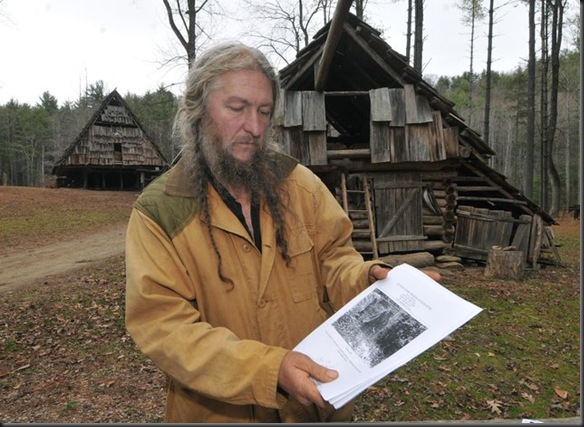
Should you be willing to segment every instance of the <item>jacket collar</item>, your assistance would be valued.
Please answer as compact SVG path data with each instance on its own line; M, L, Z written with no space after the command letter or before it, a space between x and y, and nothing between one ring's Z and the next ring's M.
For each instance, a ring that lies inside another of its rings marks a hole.
M181 156L177 163L168 171L169 175L164 190L165 193L172 196L187 197L193 197L200 190L190 178L190 174L187 166L185 157ZM298 160L285 154L277 152L276 157L277 161L284 172L284 176L288 176L296 166L298 164Z

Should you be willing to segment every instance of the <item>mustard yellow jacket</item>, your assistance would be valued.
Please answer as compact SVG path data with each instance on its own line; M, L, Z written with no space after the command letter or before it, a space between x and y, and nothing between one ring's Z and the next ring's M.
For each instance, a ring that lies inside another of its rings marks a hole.
M165 422L271 422L275 421L312 422L327 420L350 420L352 407L338 412L305 407L279 393L277 386L278 371L284 355L328 317L333 310L342 306L367 286L368 269L375 261L364 261L351 244L352 224L338 202L315 174L289 157L281 155L280 161L289 172L284 184L290 198L284 218L287 225L287 239L291 265L287 267L277 248L273 221L262 201L260 209L262 248L261 254L242 225L224 203L211 185L208 189L214 237L222 258L224 274L235 282L233 287L220 281L217 272L218 261L209 238L207 225L202 222L192 196L198 190L189 180L182 160L147 187L135 203L128 226L126 244L126 326L136 344L168 377Z

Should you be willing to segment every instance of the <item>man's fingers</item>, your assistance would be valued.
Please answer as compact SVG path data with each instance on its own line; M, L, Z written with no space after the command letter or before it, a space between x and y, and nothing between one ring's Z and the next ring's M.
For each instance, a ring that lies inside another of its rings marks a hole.
M297 352L293 352L289 355L293 358L294 364L299 370L303 371L313 378L321 382L330 382L338 377L338 373L336 370L330 369L315 362L311 358L306 355L302 353Z
M422 269L423 272L435 281L440 282L442 278L440 273L436 271L427 269L429 270Z
M300 403L304 405L308 405L313 403L321 407L325 407L326 403L320 394L313 380L324 382L332 381L338 377L338 372L327 368L314 362L312 359L302 353L291 351L285 357L280 368L279 379L279 385Z
M309 359L310 363L305 366L306 370L311 377L321 382L330 382L338 377L338 372L334 370L325 367L316 363Z
M320 382L327 383L336 379L339 375L339 373L333 369L329 369L325 366L320 365L313 360L309 357L302 353L298 353L298 363L297 367L302 370L306 372L309 376Z

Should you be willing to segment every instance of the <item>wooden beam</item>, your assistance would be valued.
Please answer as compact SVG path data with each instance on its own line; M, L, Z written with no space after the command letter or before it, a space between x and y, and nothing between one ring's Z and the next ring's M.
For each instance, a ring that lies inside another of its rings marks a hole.
M344 150L328 150L327 155L329 159L334 159L355 158L368 158L372 155L370 149L346 149Z
M345 24L345 32L352 38L356 45L368 54L375 63L378 66L398 83L402 86L407 83L399 73L398 73L389 66L382 57L377 54L357 33L349 24Z
M462 196L458 196L457 201L476 201L495 202L513 204L526 206L528 202L515 199L498 198L486 197L478 197Z
M482 192L495 191L499 191L503 188L500 186L464 186L458 185L457 189L459 193L466 192Z
M333 96L331 97L338 96L368 96L370 95L370 91L326 91L324 92L325 96Z
M348 15L352 1L353 0L339 0L332 18L322 56L318 67L318 71L316 75L315 90L320 92L324 91L330 68L332 61L342 33L343 25Z

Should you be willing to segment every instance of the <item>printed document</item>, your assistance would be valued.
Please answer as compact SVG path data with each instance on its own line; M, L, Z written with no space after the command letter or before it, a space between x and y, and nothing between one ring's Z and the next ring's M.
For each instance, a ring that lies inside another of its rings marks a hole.
M367 388L431 347L477 315L482 309L456 295L417 269L406 263L393 268L387 278L376 282L363 291L298 344L295 350L304 353L321 365L339 371L339 378L329 383L317 382L317 386L324 399L338 409Z

